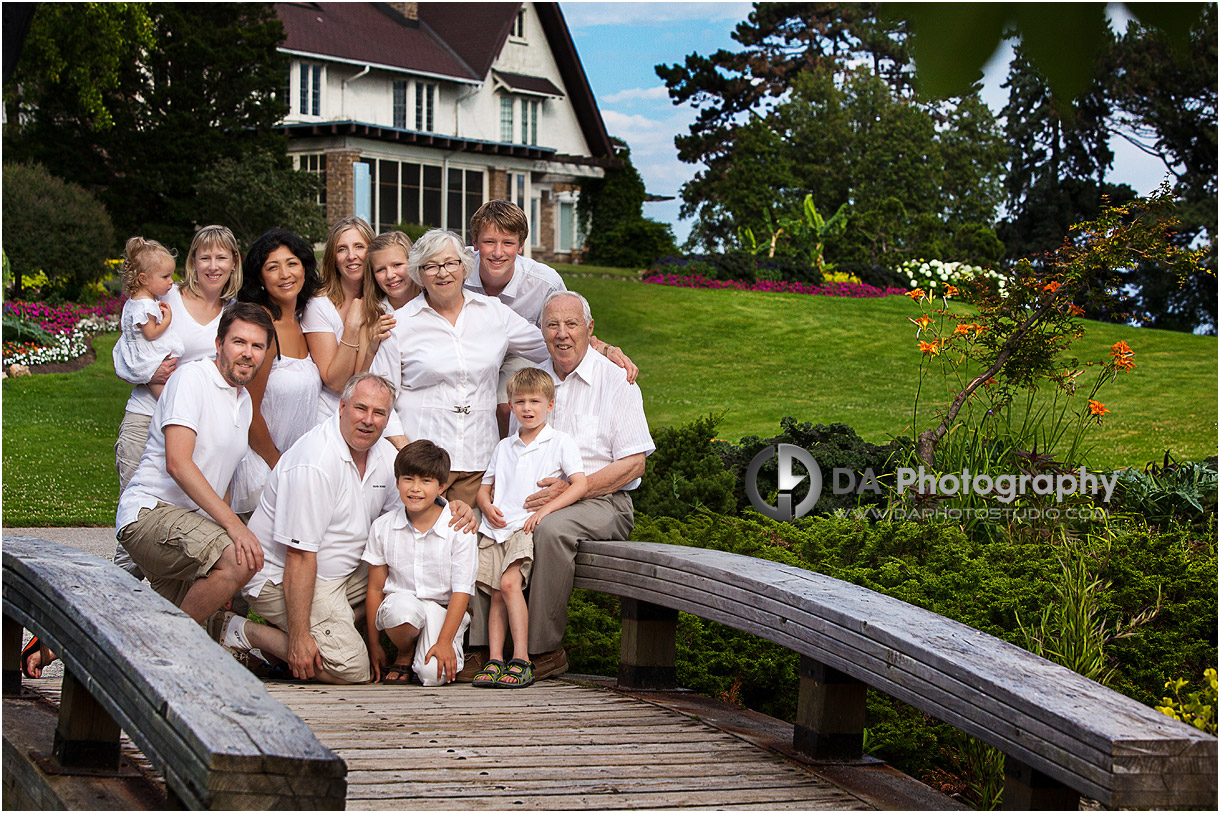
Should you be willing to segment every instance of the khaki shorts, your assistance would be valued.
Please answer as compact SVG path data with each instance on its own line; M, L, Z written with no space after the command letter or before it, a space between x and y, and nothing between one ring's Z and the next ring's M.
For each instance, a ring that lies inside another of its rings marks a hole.
M324 668L335 677L353 683L367 682L371 677L371 670L365 638L356 630L356 607L362 612L367 593L368 573L367 563L361 562L355 571L345 579L325 580L316 578L310 618L310 632L323 660ZM250 607L271 624L287 632L288 623L283 584L267 583L262 586L257 597L249 598Z
M498 543L494 537L478 534L479 564L476 586L486 594L500 589L500 583L504 572L512 563L520 562L523 589L528 586L533 559L533 535L522 530L516 530L502 543Z
M126 488L137 469L147 442L152 417L129 412L124 413L115 444L116 466L120 480L120 493Z
M474 510L477 506L477 495L484 475L483 471L464 472L456 471L450 473L450 480L447 488L443 495L446 500L461 500Z
M233 543L224 529L207 517L195 511L161 502L154 507L142 509L136 519L118 532L117 538L145 574L155 591L178 607L195 580L207 574L219 559L224 549Z
M507 385L508 381L515 372L522 369L537 367L537 364L526 358L514 355L507 355L504 359L500 368L497 387L497 404L508 404Z

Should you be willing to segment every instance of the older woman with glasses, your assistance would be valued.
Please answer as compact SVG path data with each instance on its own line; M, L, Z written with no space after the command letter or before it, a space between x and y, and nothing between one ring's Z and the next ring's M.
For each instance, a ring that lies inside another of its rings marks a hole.
M397 325L378 350L370 370L387 378L398 389L395 410L385 434L399 449L409 441L427 438L450 453L452 471L446 496L473 505L485 470L499 437L496 416L498 370L509 350L538 363L549 357L540 330L496 299L464 289L463 283L475 269L475 258L456 233L433 228L410 247L407 275L424 291L395 312Z

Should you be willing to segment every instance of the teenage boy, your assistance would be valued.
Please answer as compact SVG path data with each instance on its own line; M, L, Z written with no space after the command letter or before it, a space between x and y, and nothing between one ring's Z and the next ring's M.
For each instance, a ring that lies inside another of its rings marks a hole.
M497 298L519 315L536 326L540 326L543 304L551 294L567 290L563 281L555 269L522 255L529 232L528 218L520 207L506 200L490 200L481 206L471 218L469 232L474 243L478 271L467 278L464 287L474 292ZM508 435L509 410L506 387L509 377L518 370L534 366L529 360L515 356L508 356L501 367L497 391L497 419L502 439ZM626 370L629 382L634 382L639 370L621 350L592 337L591 343L595 350Z
M499 442L486 471L476 500L484 518L479 530L479 569L476 585L491 597L488 621L489 661L473 680L474 686L520 688L534 683L533 665L528 656L528 611L523 591L527 583L533 558L533 532L539 521L549 514L582 498L587 488L581 451L572 437L547 425L547 417L554 406L555 387L550 374L533 367L515 372L506 386L510 407L520 427L517 433ZM561 495L532 513L524 508L525 499L536 491L539 480L564 477L572 484ZM505 665L504 654L506 632L511 629L514 658Z
M452 682L464 664L462 641L469 623L467 611L479 563L475 535L451 529L449 507L437 504L437 498L444 490L450 474L450 455L426 439L404 445L395 459L394 470L401 507L374 521L362 559L369 565L366 613L368 624L368 648L374 679L386 683L408 684L412 670L423 685L434 686ZM394 662L386 668L386 654L379 638L383 629L399 651Z

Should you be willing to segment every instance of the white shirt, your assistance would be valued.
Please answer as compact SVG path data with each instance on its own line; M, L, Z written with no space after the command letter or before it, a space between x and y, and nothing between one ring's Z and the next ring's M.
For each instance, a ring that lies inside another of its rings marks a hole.
M515 312L536 326L540 326L541 313L544 301L553 292L567 290L562 278L553 268L522 255L517 255L512 276L502 292L496 297ZM478 269L478 252L474 251L476 259L476 271L463 283L466 289L481 294L486 294Z
M243 589L245 596L257 596L265 583L282 583L287 546L317 554L317 578L325 580L343 579L352 573L360 562L373 520L400 504L393 471L394 447L382 438L369 450L362 478L341 433L337 414L312 429L285 452L268 478L259 503L247 526L264 548L264 566Z
M215 342L219 325L220 313L206 324L199 324L186 309L178 286L174 285L161 300L170 305L173 318L162 339L172 334L182 341L183 349L176 369L180 369L187 363L202 359L214 359L216 355ZM125 408L128 413L153 416L157 400L148 388L146 382L134 387ZM123 369L120 361L116 358L116 375L130 383L140 379L131 371Z
M337 342L341 342L344 329L343 319L333 302L324 293L313 297L307 303L300 324L303 333L333 333ZM320 392L318 408L318 423L322 422L338 411L340 396L323 385Z
M525 499L539 489L537 482L545 478L562 477L570 480L571 475L586 471L578 446L572 437L545 424L531 443L525 445L517 431L498 443L482 481L485 485L494 482L494 505L499 509L506 524L501 528L492 527L485 515L478 531L503 543L515 530L520 530L532 512L524 508Z
M381 516L373 524L362 559L372 566L388 565L385 593L409 593L420 599L448 604L453 593L472 594L478 567L477 539L474 534L457 531L449 526L451 515L446 505L430 529L421 533L411 524L404 507Z
M638 386L627 382L625 371L590 348L576 369L562 382L556 374L550 357L539 367L552 375L556 387L555 406L548 423L576 440L585 464L584 473L589 476L615 461L637 453L651 454L655 449L643 409L641 392ZM627 491L636 489L641 481L637 478L622 488ZM514 418L510 423L510 429L516 430Z
M116 516L116 532L136 520L141 509L154 507L159 501L196 511L200 508L166 472L165 428L172 425L187 427L195 432L196 438L192 459L216 494L223 497L235 470L246 451L252 412L251 400L244 388L233 387L225 381L213 360L200 360L177 368L165 386L153 412L147 444L132 480L121 495Z
M463 290L465 301L454 326L428 304L423 293L395 312L397 323L389 338L382 342L370 370L387 378L398 390L394 411L384 435L404 435L410 440L429 439L449 453L453 472L484 471L499 437L495 412L499 368L509 350L538 363L549 358L540 330L494 298Z

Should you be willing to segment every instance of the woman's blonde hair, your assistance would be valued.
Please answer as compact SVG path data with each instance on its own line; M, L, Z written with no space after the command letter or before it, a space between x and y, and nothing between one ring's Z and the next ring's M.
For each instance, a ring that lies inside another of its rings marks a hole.
M154 265L162 256L172 261L176 259L177 253L155 240L148 240L139 236L133 236L125 243L124 260L120 270L120 276L124 292L130 297L139 291L141 284L139 280L141 274L152 274L155 269Z
M349 229L356 229L369 248L366 252L366 267L368 253L375 238L375 232L367 221L357 216L348 216L338 221L332 226L325 244L320 273L322 284L322 291L336 307L343 305L344 295L342 284L342 275L337 268L337 243L341 235Z
M413 241L402 231L389 231L376 236L371 242L365 256L363 296L363 326L370 333L383 312L381 304L387 298L377 284L373 270L372 256L377 252L396 247L401 249L405 257L409 257ZM418 295L418 285L414 291ZM411 280L410 285L416 285Z
M195 263L196 254L201 250L218 248L229 252L233 259L234 266L227 283L219 297L223 301L235 298L243 283L242 267L242 256L238 249L237 241L231 230L226 227L218 225L209 225L199 229L192 240L184 266L184 274L180 289L184 289L197 297L203 298L198 282L198 275Z

